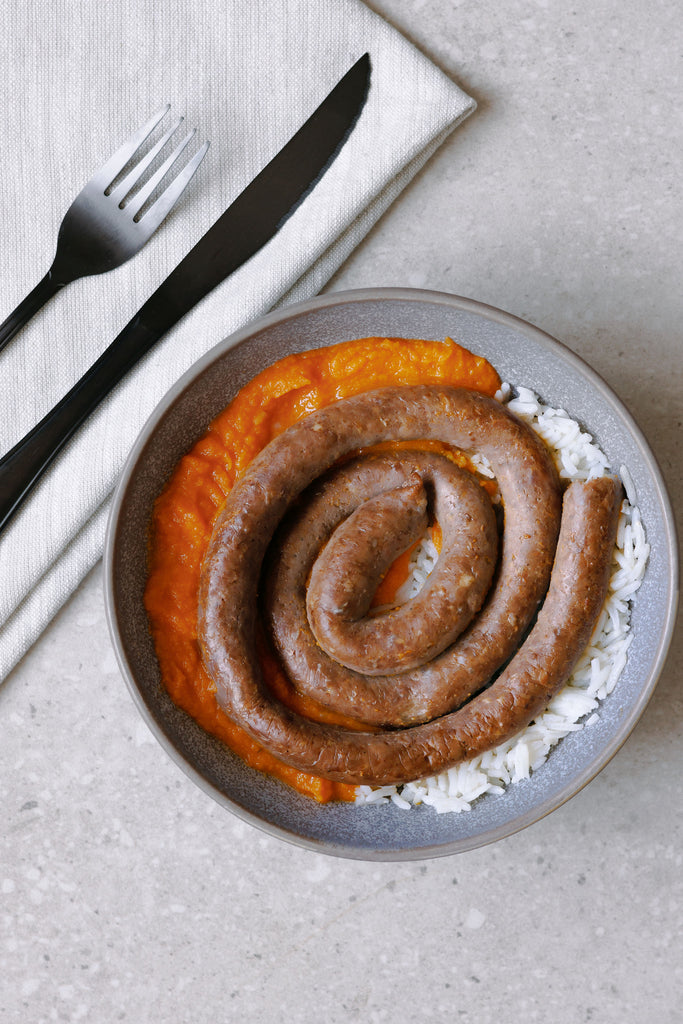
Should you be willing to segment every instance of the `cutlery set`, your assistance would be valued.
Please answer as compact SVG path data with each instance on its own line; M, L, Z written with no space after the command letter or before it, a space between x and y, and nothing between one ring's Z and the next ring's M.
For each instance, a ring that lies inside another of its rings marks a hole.
M367 53L356 62L303 125L241 193L180 262L78 382L36 426L0 460L0 526L2 530L55 457L102 400L149 349L196 304L268 242L311 191L333 161L354 126L364 106L370 80L370 60ZM60 228L55 258L47 274L0 327L0 350L5 346L38 309L70 281L114 269L139 252L177 202L204 157L209 143L205 143L158 197L154 197L193 136L185 136L147 182L135 190L145 172L166 147L180 122L175 123L146 155L133 164L136 153L170 109L166 106L125 143L87 184L67 212Z

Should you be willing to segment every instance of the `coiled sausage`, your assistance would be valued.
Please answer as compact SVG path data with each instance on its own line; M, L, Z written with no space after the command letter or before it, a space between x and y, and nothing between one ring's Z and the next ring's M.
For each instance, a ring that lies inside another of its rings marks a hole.
M205 663L216 684L219 702L249 733L289 764L341 781L379 783L404 781L439 770L499 741L502 733L522 729L524 715L538 704L539 686L532 687L528 671L513 670L518 654L494 684L459 711L407 728L369 734L311 722L284 708L266 689L260 677L256 647L256 603L259 575L268 544L288 504L323 470L351 451L390 437L402 439L437 437L466 450L476 450L489 457L500 486L505 515L501 576L507 564L534 600L525 630L546 587L553 556L561 494L551 459L536 435L496 402L472 392L440 387L386 388L338 403L306 418L268 445L233 489L215 527L202 574L199 637ZM583 531L582 552L600 553L600 580L608 575L611 546L595 538L606 530L604 513L596 513L598 484L578 485L591 511L588 522L577 525L572 515L570 531ZM562 640L562 657L553 652L550 669L543 671L543 694L558 684L556 667L579 655ZM572 578L572 593L581 593L586 567L562 569L566 541L562 541L555 572ZM483 613L505 601L495 587L478 618L461 639L473 638ZM580 613L583 630L570 630L575 637L593 627L591 598ZM473 651L488 654L489 636L479 631ZM612 500L601 504L618 509L616 486L610 481ZM513 605L508 611L508 628L520 625ZM499 680L508 678L507 695L499 695Z

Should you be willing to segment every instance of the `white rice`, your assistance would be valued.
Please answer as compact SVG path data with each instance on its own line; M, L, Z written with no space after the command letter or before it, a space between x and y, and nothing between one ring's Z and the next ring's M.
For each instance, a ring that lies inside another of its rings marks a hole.
M610 583L604 607L590 643L564 688L554 697L545 711L523 731L498 747L442 773L399 786L357 787L357 804L393 803L404 810L424 803L439 813L467 811L483 793L504 793L506 786L526 780L545 762L551 749L566 735L599 722L599 703L612 692L624 667L632 637L630 630L631 602L643 579L649 552L632 479L625 466L618 469L626 495L621 508ZM531 390L519 387L512 398L512 389L504 383L496 397L540 433L553 453L562 480L583 480L604 475L611 470L605 454L564 410L546 407ZM397 596L402 602L420 591L439 554L429 538L417 548L411 561L411 574ZM493 476L485 459L477 459L477 469L487 476Z

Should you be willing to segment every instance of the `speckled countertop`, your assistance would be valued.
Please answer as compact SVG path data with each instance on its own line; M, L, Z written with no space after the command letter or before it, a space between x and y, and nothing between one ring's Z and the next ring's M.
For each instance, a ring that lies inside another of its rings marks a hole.
M105 625L100 568L96 569L0 690L0 1021L64 1021L202 1024L209 1021L542 1023L680 1021L683 992L683 910L681 634L640 724L617 756L585 790L541 822L497 844L456 857L407 864L340 861L284 844L233 818L190 782L163 752L140 719L118 670ZM681 213L677 169L680 165L680 11L677 3L587 2L563 5L541 0L377 0L371 4L478 100L478 112L450 137L327 288L406 285L442 290L482 300L534 322L590 362L629 406L659 458L676 510L682 504Z

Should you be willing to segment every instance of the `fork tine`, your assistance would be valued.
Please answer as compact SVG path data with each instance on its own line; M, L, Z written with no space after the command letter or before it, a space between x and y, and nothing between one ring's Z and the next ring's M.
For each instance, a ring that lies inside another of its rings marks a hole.
M141 145L163 118L170 108L170 104L166 104L150 118L148 122L144 125L125 142L117 150L91 178L90 183L105 190L122 170Z
M175 162L194 136L196 132L192 129L175 148L149 180L126 205L126 210L134 219L144 204Z
M120 204L128 194L172 136L182 122L183 118L179 117L154 146L131 170L119 185L110 193L110 197L113 202Z
M148 230L153 231L162 222L181 195L196 171L204 157L209 147L209 142L205 142L193 157L178 174L140 220ZM171 155L166 163L170 166L185 146L194 133L192 133L177 149L175 153ZM138 200L141 193L135 198ZM160 171L166 172L162 167Z

